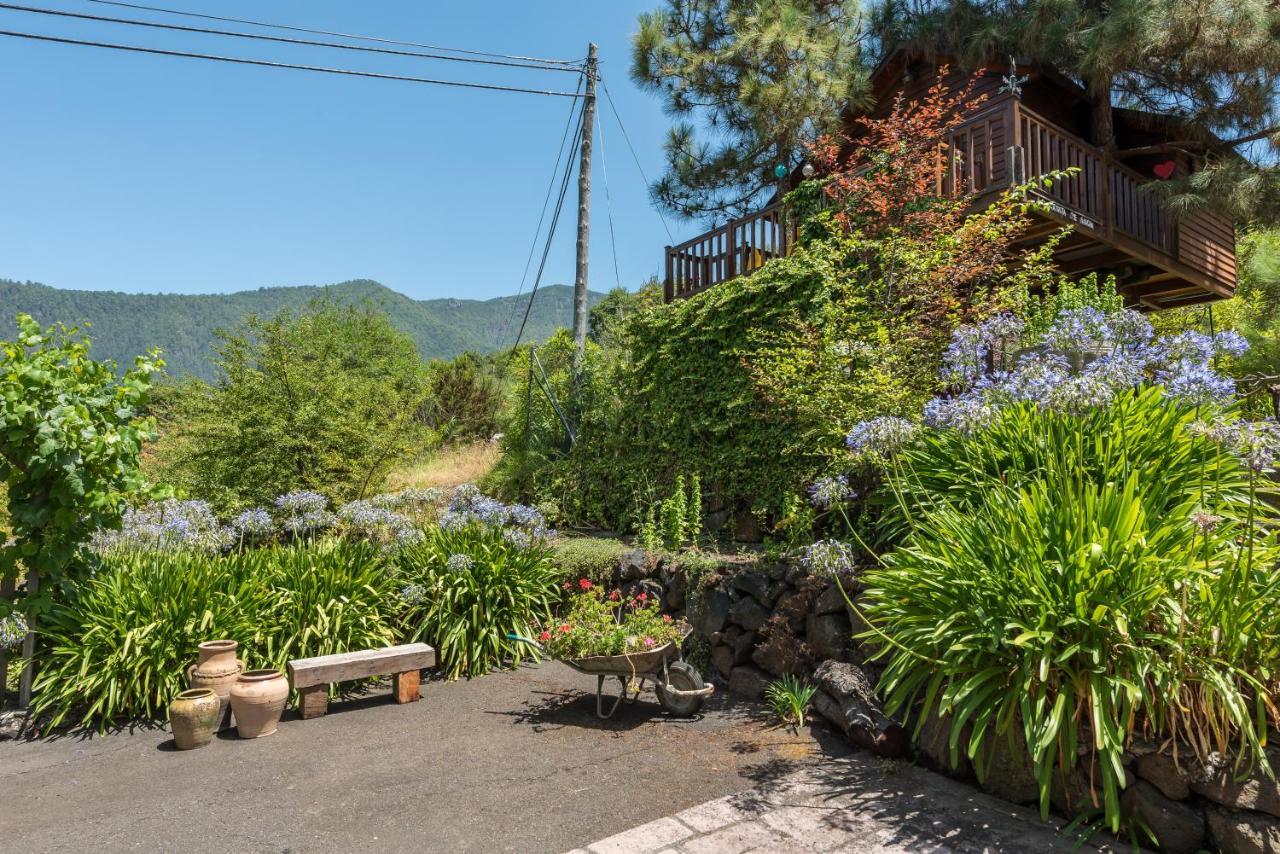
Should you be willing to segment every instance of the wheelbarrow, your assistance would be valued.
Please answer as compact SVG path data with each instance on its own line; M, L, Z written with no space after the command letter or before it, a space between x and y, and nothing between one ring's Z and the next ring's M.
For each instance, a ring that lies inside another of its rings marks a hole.
M652 680L658 701L664 710L673 715L686 717L696 715L705 699L714 693L714 685L705 684L698 670L682 659L679 642L670 642L659 647L641 652L561 660L579 673L597 675L597 716L602 719L610 718L622 702L633 703L638 699L646 680ZM606 708L605 684L611 677L616 678L620 684L619 693ZM637 680L633 694L629 688L633 680ZM525 638L518 638L526 642L537 644Z

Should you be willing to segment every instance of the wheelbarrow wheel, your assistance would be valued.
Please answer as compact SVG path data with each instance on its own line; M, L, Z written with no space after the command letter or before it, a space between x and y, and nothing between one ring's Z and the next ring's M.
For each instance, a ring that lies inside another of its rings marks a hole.
M657 679L655 686L655 691L660 704L667 712L677 716L692 716L698 712L704 700L704 696L682 696L667 690L668 686L661 684L661 679ZM696 669L685 661L675 661L668 665L667 672L669 687L678 691L701 691L704 687L704 682Z

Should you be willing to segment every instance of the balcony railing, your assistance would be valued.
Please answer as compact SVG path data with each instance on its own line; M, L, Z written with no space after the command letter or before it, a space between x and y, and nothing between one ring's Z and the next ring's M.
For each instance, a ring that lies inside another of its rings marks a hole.
M1149 189L1150 180L1102 151L1030 110L1015 98L1007 97L990 104L951 133L948 160L941 165L940 189L949 195L958 187L970 187L982 202L1006 187L1052 172L1076 168L1076 173L1035 191L1055 218L1073 225L1083 233L1166 270L1182 268L1235 287L1234 233L1230 222L1216 214L1200 213L1173 224ZM788 254L795 238L794 224L782 205L773 205L665 250L666 300L689 296L740 275L750 274L770 259Z

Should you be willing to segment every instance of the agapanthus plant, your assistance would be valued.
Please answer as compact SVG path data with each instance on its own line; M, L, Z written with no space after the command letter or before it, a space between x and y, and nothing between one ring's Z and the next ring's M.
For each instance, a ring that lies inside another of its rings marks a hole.
M346 504L339 508L337 516L341 531L344 535L378 544L385 549L392 550L420 541L423 536L422 530L407 516L377 505L372 500L357 500Z
M317 492L306 490L296 490L277 497L275 504L282 518L281 524L283 529L294 536L302 536L322 531L334 525L338 517L328 510L329 501L327 497Z
M450 496L445 512L440 515L439 526L446 530L455 530L473 524L519 532L531 540L546 540L556 537L556 532L548 526L544 516L538 509L522 504L507 504L484 494L473 483L457 486Z
M952 758L965 751L981 778L989 769L996 743L1018 736L1047 811L1052 782L1082 765L1093 793L1072 808L1101 807L1111 828L1119 827L1124 751L1137 732L1157 742L1177 742L1186 757L1216 752L1237 758L1240 768L1267 761L1262 747L1268 726L1274 726L1280 599L1275 534L1259 521L1261 477L1280 457L1280 424L1239 419L1231 380L1216 369L1217 360L1239 355L1246 344L1234 333L1155 336L1147 319L1134 312L1074 306L1027 333L1004 315L956 331L941 374L953 391L930 402L914 431L885 418L862 423L850 432L853 456L880 462L888 500L880 533L897 546L861 572L860 611L880 645L884 674L880 686L889 712L949 718ZM811 564L840 555L841 543L826 540L809 547Z
M232 545L236 538L236 533L220 523L207 502L169 499L140 508L132 508L125 511L120 529L96 532L89 547L99 555L117 549L137 551L187 551L220 552Z

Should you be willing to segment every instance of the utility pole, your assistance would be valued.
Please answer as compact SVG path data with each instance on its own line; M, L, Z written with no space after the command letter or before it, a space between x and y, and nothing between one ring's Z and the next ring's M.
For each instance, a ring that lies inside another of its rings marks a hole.
M576 267L573 332L577 351L576 360L580 360L585 349L588 320L588 267L590 216L590 196L593 129L596 111L597 44L590 43L585 71L586 76L585 97L583 108L581 152L578 187L578 225L576 249Z

